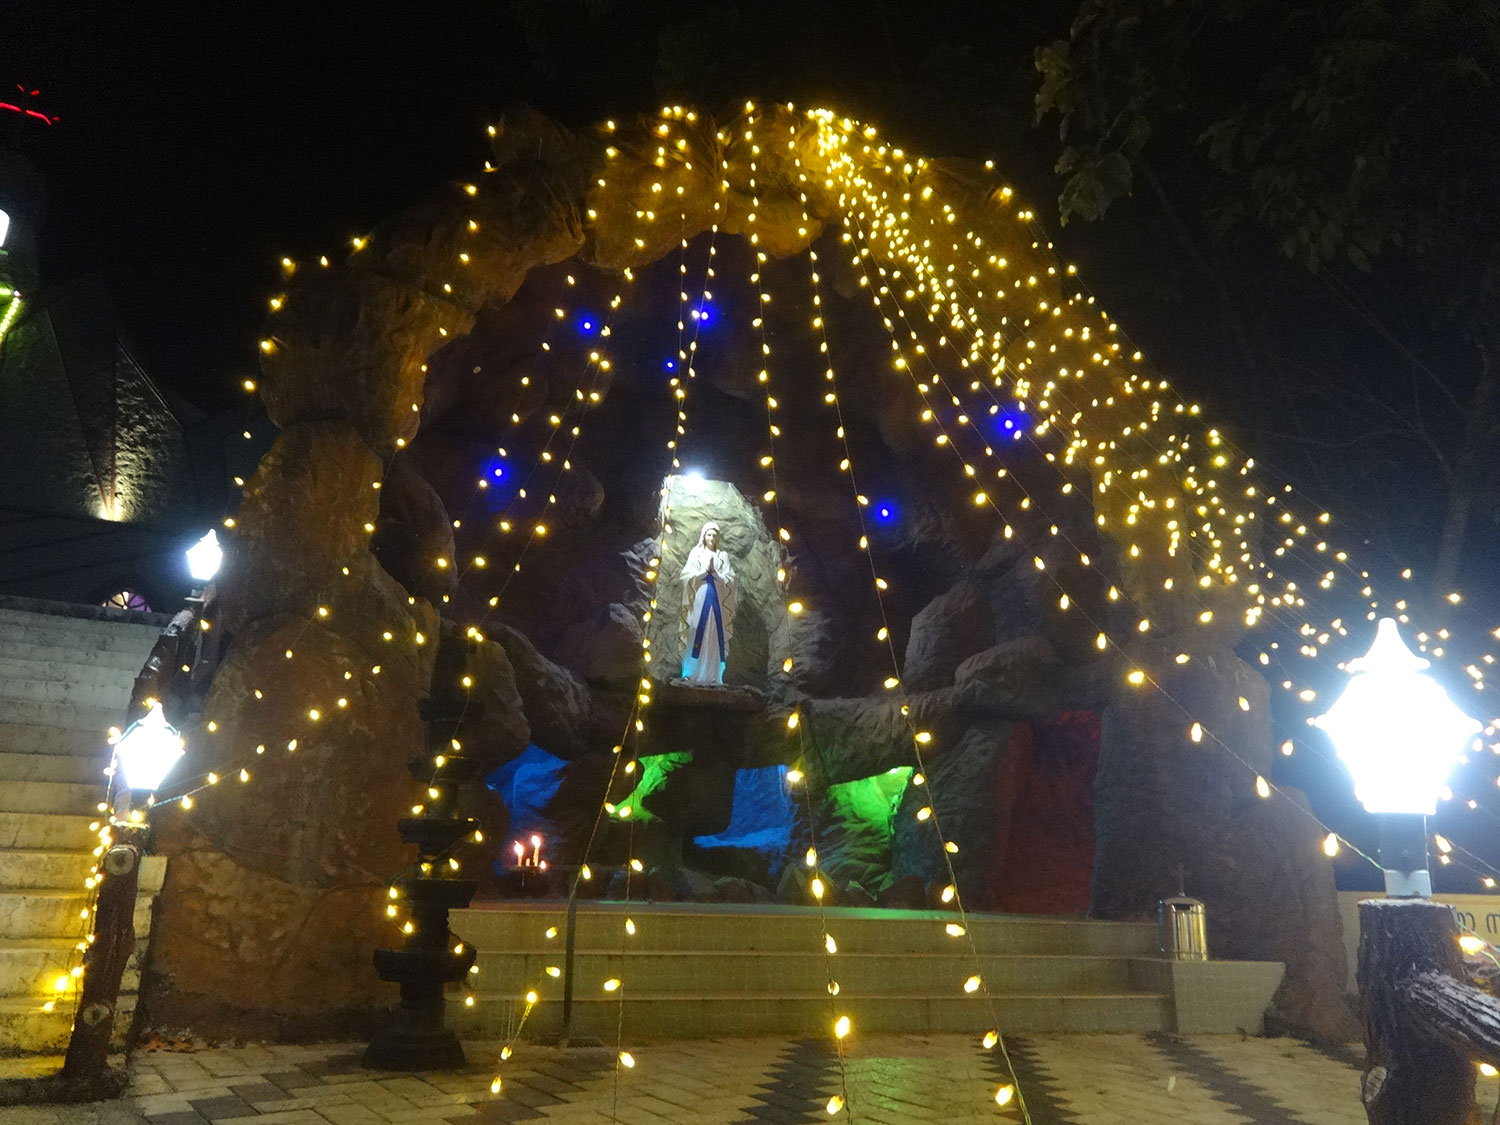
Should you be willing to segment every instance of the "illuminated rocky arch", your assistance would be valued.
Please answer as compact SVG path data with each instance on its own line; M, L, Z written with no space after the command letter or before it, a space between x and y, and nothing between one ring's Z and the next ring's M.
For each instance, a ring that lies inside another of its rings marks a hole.
M1255 615L1254 570L1237 557L1255 530L1237 497L1242 460L1141 366L994 171L978 163L909 156L847 118L751 103L723 123L678 107L579 136L524 108L493 129L493 160L481 177L446 186L356 241L343 262L284 262L285 289L271 301L257 391L281 434L246 488L221 583L221 625L236 637L204 710L216 728L193 739L200 769L230 749L267 748L244 793L205 792L192 812L163 817L162 836L173 863L163 892L154 1015L159 1021L313 1032L361 1020L376 992L368 951L390 938L381 908L385 882L408 861L392 827L412 801L404 761L421 742L417 702L430 688L437 638L462 634L434 605L446 588L399 584L369 551L393 457L419 433L429 357L514 296L532 271L573 259L628 276L706 231L749 239L772 260L804 252L831 227L865 232L846 246L880 272L913 268L905 232L952 232L949 247L927 247L934 270L976 268L1004 279L1016 321L994 335L975 372L1003 372L1008 392L1026 401L1037 437L1057 434L1058 483L1090 494L1103 557L1088 561L1056 536L1025 545L1048 575L1103 566L1132 612L1128 623L1101 594L1095 611L1110 622L1110 668L1096 825L1093 910L1113 918L1149 909L1177 855L1239 853L1246 862L1203 875L1200 892L1216 915L1216 950L1288 961L1283 1005L1294 1024L1339 1032L1344 967L1330 867L1319 857L1317 824L1284 801L1259 801L1250 779L1272 773L1268 685L1230 650ZM518 752L538 722L554 723L560 740L585 738L588 717L564 731L563 702L542 717L522 703L544 690L545 660L512 636L477 646L491 703L482 740ZM914 696L914 708L947 713L965 689L950 687ZM968 683L970 697L1005 691L1008 667ZM1193 718L1227 751L1217 755L1185 738ZM871 751L881 768L904 763L898 738ZM900 408L906 428L926 441L936 432L912 419L915 390ZM954 305L941 319L974 328L984 314ZM1124 686L1128 665L1163 692ZM849 722L850 709L831 706L823 722Z

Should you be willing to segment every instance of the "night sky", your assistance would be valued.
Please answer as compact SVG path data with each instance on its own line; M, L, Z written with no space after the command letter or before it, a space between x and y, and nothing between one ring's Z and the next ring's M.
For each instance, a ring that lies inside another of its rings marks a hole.
M1031 50L1065 31L1076 4L932 1L932 16L891 29L896 0L810 5L771 1L745 8L622 0L445 0L424 5L312 1L237 6L61 0L8 0L0 9L0 89L39 88L38 106L61 120L50 129L0 113L0 141L29 155L49 181L49 204L41 239L44 285L100 270L150 371L208 410L243 401L235 387L255 367L255 341L282 257L341 256L350 238L449 179L471 177L487 157L485 128L511 100L527 101L571 126L652 110L673 94L673 79L709 95L697 101L710 109L751 94L832 104L880 123L887 134L930 154L994 155L1129 331L1162 368L1205 397L1213 415L1235 419L1236 387L1211 385L1227 344L1215 314L1192 303L1194 284L1169 277L1170 262L1136 285L1137 258L1108 258L1109 225L1056 227L1055 132L1033 122ZM1403 556L1421 546L1438 506L1431 473L1403 454L1377 468L1335 447L1322 465L1342 511L1363 507L1367 542L1400 541ZM1264 306L1263 328L1284 333L1287 348L1342 350L1374 378L1391 357L1367 344L1363 325L1335 330L1324 308L1285 286L1298 302ZM1237 274L1245 299L1262 300L1280 286ZM1469 575L1491 585L1486 551L1475 551ZM697 52L683 21L722 46ZM1487 522L1473 531L1492 543L1497 529ZM960 80L983 84L983 99L959 86ZM1256 454L1268 447L1252 429ZM976 135L993 144L974 152ZM1434 344L1433 365L1448 357Z
M901 29L901 58L874 2L829 4L808 15L799 4L766 4L744 28L738 10L710 8L709 35L737 46L735 57L697 58L692 45L663 46L663 28L696 19L702 6L582 0L555 3L453 0L427 5L271 2L248 9L207 9L175 3L8 0L0 34L0 83L41 89L38 106L62 120L49 129L0 113L0 141L26 152L48 178L49 205L42 237L43 280L55 283L95 269L104 272L130 331L153 372L206 407L229 401L239 374L254 364L254 342L279 259L341 253L349 238L448 179L474 174L488 154L484 129L510 100L528 101L571 126L655 108L663 94L661 72L680 74L721 100L756 95L831 98L842 106L893 101L889 94L924 83L914 68L924 54ZM1015 56L1016 119L1026 129L1031 81L1026 56L1049 31L1030 21L1002 20L998 5L989 28L971 22L966 31ZM928 55L952 49L935 38Z
M509 99L535 99L581 123L603 115L609 105L649 104L649 87L623 90L613 81L566 87L532 67L520 28L504 3L450 3L430 5L269 4L231 11L182 4L8 2L0 42L0 81L40 88L39 106L62 119L51 129L33 125L16 135L14 114L0 115L0 140L28 153L48 179L49 205L42 237L43 281L58 282L91 270L103 270L127 325L154 371L191 397L211 407L228 396L235 372L254 364L254 336L281 257L336 253L349 237L448 178L472 174L486 158L484 127Z

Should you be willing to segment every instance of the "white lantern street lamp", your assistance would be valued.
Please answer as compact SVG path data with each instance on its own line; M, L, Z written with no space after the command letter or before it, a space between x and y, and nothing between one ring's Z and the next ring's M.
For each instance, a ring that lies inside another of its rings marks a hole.
M189 573L196 583L206 584L214 579L222 560L222 548L218 542L215 529L210 531L185 552Z
M1482 725L1453 704L1439 684L1423 673L1430 663L1405 647L1394 619L1382 618L1368 653L1346 663L1352 678L1331 708L1312 722L1327 733L1353 777L1355 793L1367 810L1381 816L1381 853L1388 895L1392 897L1431 897L1431 882L1427 864L1425 816L1432 815L1451 769Z
M151 793L158 789L166 776L184 753L184 741L179 732L166 720L160 703L153 703L147 714L126 728L115 745L115 759L124 790L116 804L116 817L124 816L129 809L131 791Z

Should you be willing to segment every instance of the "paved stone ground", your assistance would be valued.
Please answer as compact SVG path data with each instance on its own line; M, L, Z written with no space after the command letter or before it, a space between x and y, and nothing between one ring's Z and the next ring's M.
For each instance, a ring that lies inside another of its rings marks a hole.
M836 1120L886 1125L1020 1121L1014 1106L1002 1111L991 1100L1005 1070L998 1051L984 1051L972 1037L952 1035L851 1037L842 1074L829 1042L767 1038L664 1043L637 1048L634 1069L616 1068L613 1050L564 1050L523 1045L500 1068L505 1084L499 1097L490 1094L495 1045L470 1043L467 1071L416 1076L367 1071L359 1066L360 1045L267 1046L137 1054L129 1098L109 1105L0 1109L0 1125L199 1125L253 1118L253 1125L400 1125L429 1122L456 1125L507 1125L511 1122L620 1123L627 1125L785 1125L829 1121L827 1099L842 1092L848 1103ZM1365 1125L1358 1095L1358 1049L1322 1053L1294 1040L1099 1034L1014 1036L1006 1040L1034 1125ZM1493 1107L1500 1082L1481 1078L1481 1095Z

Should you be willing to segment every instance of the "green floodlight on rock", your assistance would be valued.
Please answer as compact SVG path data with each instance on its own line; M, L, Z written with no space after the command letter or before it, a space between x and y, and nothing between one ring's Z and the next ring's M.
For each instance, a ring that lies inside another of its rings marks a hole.
M1352 677L1332 707L1312 723L1326 732L1353 777L1356 795L1367 810L1380 817L1382 863L1389 897L1431 897L1431 882L1427 864L1425 816L1433 815L1451 770L1482 725L1455 705L1441 686L1424 673L1430 662L1411 652L1403 643L1395 619L1385 618L1378 623L1376 637L1368 653L1345 664Z

